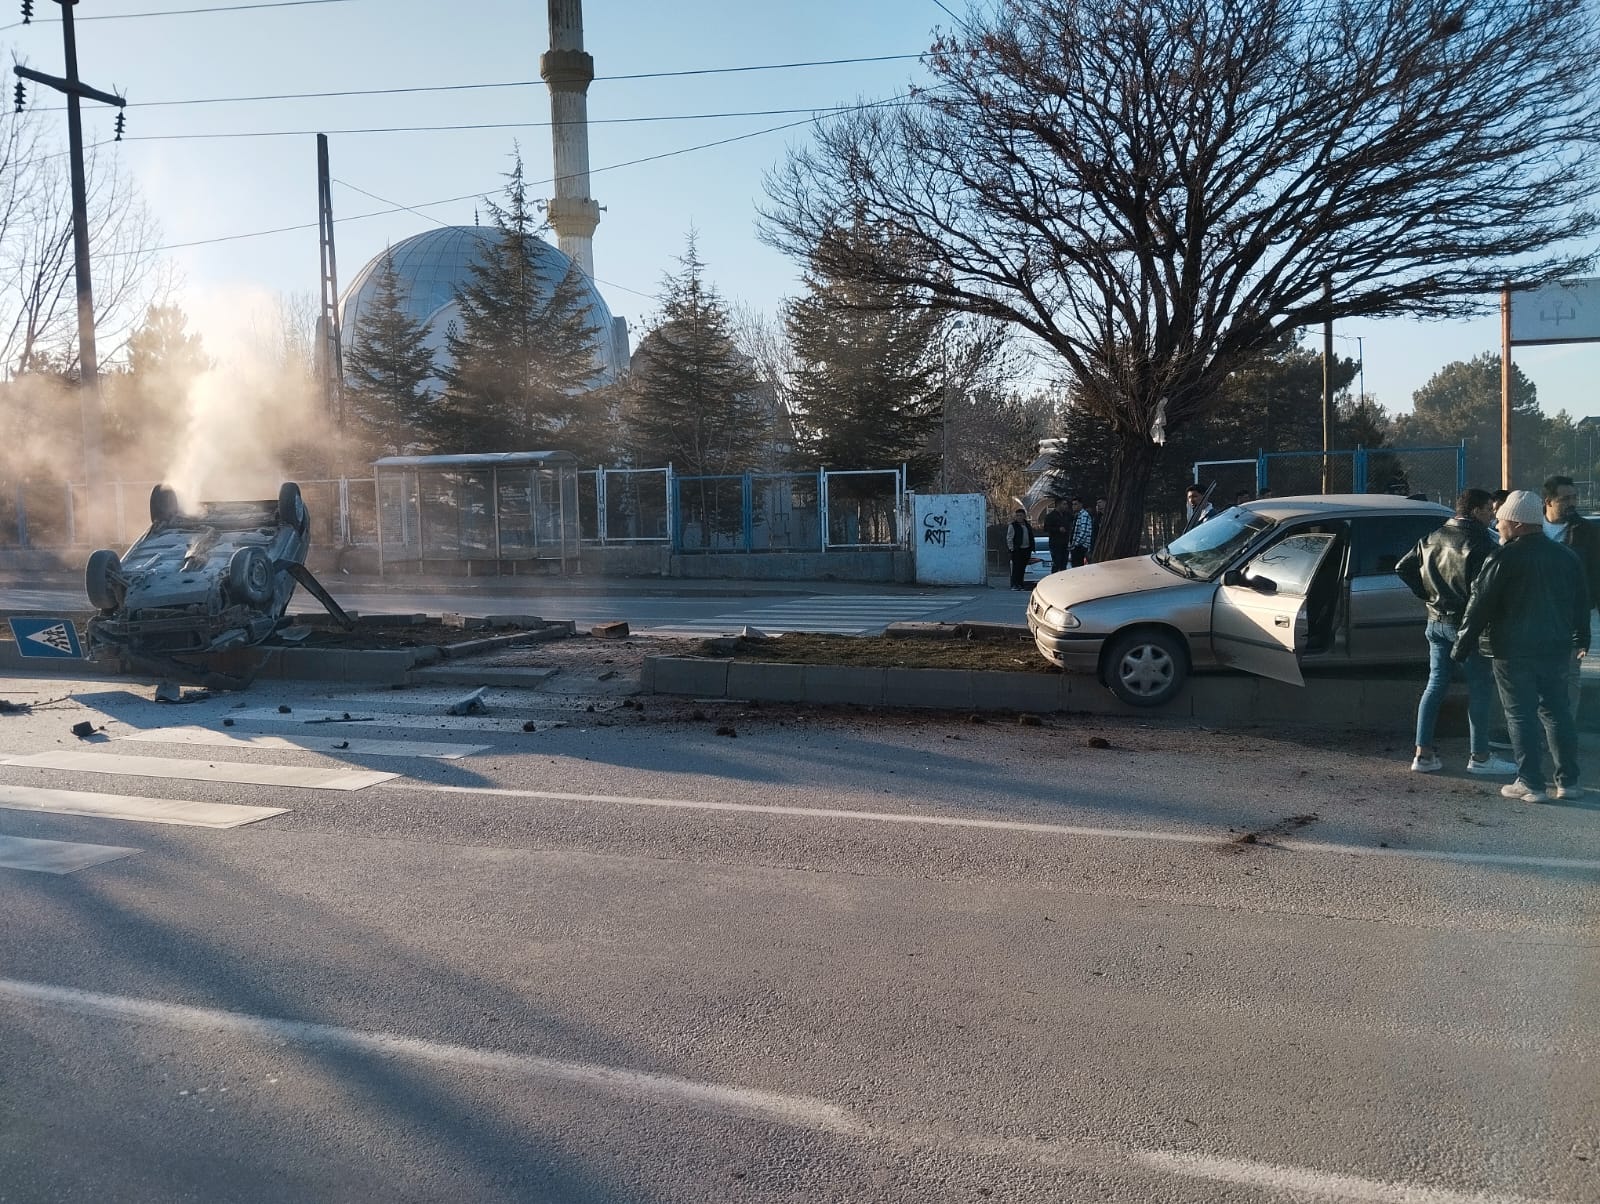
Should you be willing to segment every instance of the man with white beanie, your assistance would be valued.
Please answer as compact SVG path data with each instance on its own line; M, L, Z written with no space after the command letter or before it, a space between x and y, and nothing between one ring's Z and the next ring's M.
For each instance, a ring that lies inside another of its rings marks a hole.
M1459 662L1465 661L1475 646L1490 659L1507 720L1517 768L1517 780L1501 789L1505 797L1543 803L1548 797L1544 765L1545 731L1548 726L1554 761L1556 799L1579 795L1576 717L1566 692L1570 664L1588 651L1590 598L1588 583L1576 554L1546 537L1544 507L1538 494L1514 489L1496 513L1502 545L1476 577L1451 656Z

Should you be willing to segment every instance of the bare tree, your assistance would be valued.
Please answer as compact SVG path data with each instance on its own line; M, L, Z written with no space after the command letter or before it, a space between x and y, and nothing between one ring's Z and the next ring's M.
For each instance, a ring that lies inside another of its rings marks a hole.
M1325 319L1402 314L1435 317L1472 312L1507 279L1534 284L1585 270L1593 256L1579 241L1600 227L1594 205L1600 54L1592 6L1579 0L1000 0L933 44L932 85L912 106L862 108L823 128L814 147L795 151L768 180L763 237L797 258L814 256L830 228L852 221L880 223L906 255L855 255L841 270L926 290L930 305L1001 319L1026 329L1063 359L1083 403L1115 429L1107 539L1115 555L1134 550L1155 448L1152 429L1177 430L1214 406L1228 373L1287 332Z
M76 295L68 157L54 146L47 127L30 110L0 122L0 363L20 372L44 358L73 367L76 363ZM149 306L164 303L172 291L171 268L158 257L159 230L118 161L97 148L88 149L86 162L97 332L107 361L116 355Z

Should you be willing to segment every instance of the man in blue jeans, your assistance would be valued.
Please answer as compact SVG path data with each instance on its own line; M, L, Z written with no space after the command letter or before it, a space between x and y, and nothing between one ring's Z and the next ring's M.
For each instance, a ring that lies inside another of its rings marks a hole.
M1454 672L1451 654L1474 581L1494 549L1487 525L1492 515L1492 496L1485 490L1468 489L1458 497L1455 516L1416 545L1396 566L1396 573L1428 607L1426 634L1430 648L1430 674L1417 711L1413 772L1436 772L1444 766L1433 743L1436 721ZM1475 652L1463 664L1468 689L1469 751L1468 773L1484 775L1508 775L1516 772L1516 764L1492 755L1489 748L1494 688L1490 663Z
M1497 513L1502 545L1477 576L1452 655L1463 662L1477 649L1491 657L1517 763L1517 780L1502 788L1502 795L1535 804L1548 798L1543 756L1548 728L1554 760L1556 799L1579 795L1576 718L1567 691L1571 663L1587 653L1590 637L1590 589L1577 554L1546 537L1544 507L1538 494L1514 489Z

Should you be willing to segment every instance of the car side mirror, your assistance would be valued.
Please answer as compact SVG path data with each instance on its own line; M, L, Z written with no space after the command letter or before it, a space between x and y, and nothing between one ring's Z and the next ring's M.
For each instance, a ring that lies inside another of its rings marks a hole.
M1257 575L1253 575L1246 580L1245 584L1254 591L1266 594L1275 594L1278 588L1275 581L1269 578Z
M1222 580L1223 585L1233 587L1239 586L1245 584L1245 578L1242 570L1236 569L1229 569L1224 574Z

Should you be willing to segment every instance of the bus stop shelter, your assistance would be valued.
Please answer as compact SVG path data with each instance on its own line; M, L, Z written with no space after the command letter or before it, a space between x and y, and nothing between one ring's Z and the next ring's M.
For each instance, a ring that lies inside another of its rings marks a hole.
M380 574L390 567L490 573L551 572L566 574L578 564L577 457L561 450L472 454L386 457L374 462Z

